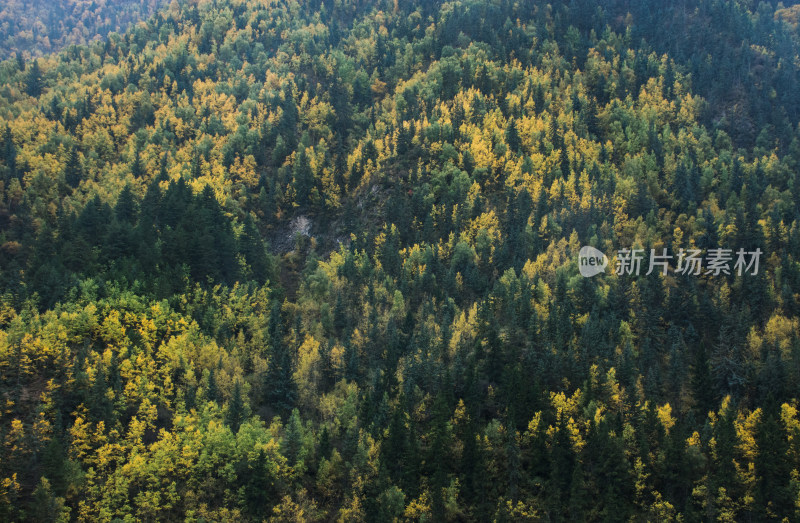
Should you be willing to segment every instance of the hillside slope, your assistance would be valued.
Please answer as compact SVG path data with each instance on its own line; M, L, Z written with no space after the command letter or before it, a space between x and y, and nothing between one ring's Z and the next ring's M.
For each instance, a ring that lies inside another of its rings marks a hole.
M750 2L694 1L670 10L655 2L414 2L220 1L179 3L107 41L26 62L0 62L0 392L6 398L0 419L0 520L449 520L792 520L798 518L800 339L800 92L797 36L768 3L750 11ZM716 249L730 250L728 271L678 272L678 253L697 249L708 267ZM608 255L610 266L602 276L582 277L578 253L588 244ZM616 274L623 249L641 249L648 255L639 274ZM738 250L762 253L758 270L734 266ZM666 274L648 264L650 250L674 256Z
M150 17L160 8L170 4L164 0L133 1L129 0L106 0L101 2L80 0L6 0L0 7L0 58L40 56L58 51L70 45L84 45L92 42L101 41L111 32L124 32L129 27Z

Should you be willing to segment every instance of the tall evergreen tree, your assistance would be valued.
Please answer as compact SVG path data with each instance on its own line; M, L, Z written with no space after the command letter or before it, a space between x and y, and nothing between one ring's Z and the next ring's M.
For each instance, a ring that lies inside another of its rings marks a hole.
M293 377L294 364L290 350L283 337L283 328L281 314L281 308L279 302L275 301L271 309L268 331L268 338L270 346L268 368L265 386L267 403L280 412L287 413L293 407L296 395L296 387Z
M34 60L27 72L25 88L27 94L32 97L36 98L41 95L43 88L42 72L41 71L38 60Z
M78 147L73 145L70 150L65 167L64 174L64 179L69 186L73 188L77 188L83 178L83 170L77 148Z

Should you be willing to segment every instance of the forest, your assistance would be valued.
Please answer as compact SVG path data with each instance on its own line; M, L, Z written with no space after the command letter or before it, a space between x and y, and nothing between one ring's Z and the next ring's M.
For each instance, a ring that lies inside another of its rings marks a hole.
M800 516L800 43L797 5L747 0L623 1L423 0L178 0L167 2L67 2L71 15L10 1L0 15L0 361L0 521L76 522L168 521L370 522L407 521L798 521ZM613 263L622 249L664 252L762 251L757 273L687 274L674 271L618 275ZM611 258L610 270L589 279L579 273L579 251L591 245Z
M20 61L26 57L43 55L56 52L69 45L81 45L104 39L110 32L124 32L128 27L149 17L166 4L166 0L148 0L135 2L130 0L36 0L4 0L0 8L0 58L19 57Z

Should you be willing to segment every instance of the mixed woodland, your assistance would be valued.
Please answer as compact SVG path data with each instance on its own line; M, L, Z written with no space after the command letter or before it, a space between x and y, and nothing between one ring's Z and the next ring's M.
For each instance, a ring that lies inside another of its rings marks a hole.
M91 0L4 0L0 7L0 58L17 57L21 60L35 56L40 56L56 52L69 45L84 45L90 42L102 40L111 32L123 32L130 26L147 19L160 8L169 4L164 0Z
M7 2L0 18L5 60L0 63L0 521L799 521L800 517L800 53L796 6L744 0L625 1L419 0L202 0L171 2L71 2L68 16L35 7L42 2ZM586 244L612 255L620 249L762 249L758 274L579 275L578 252ZM24 13L58 19L23 29Z

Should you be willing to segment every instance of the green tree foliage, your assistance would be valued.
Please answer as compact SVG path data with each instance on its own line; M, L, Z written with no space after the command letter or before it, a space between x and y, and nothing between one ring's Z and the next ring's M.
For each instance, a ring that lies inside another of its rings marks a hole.
M798 520L800 453L800 266L798 42L791 9L772 3L694 1L678 7L650 2L355 2L216 2L177 2L108 39L47 55L48 50L127 26L158 3L58 3L58 21L26 26L36 5L11 2L19 20L0 25L5 49L23 51L0 64L0 507L2 521L133 520L300 521L679 521ZM758 275L661 273L621 276L611 269L591 279L580 277L577 257L583 244L612 255L626 247L672 253L720 248L762 250Z
M85 45L104 37L113 31L123 31L132 24L146 19L160 8L170 4L165 0L146 2L137 2L126 0L115 0L98 3L83 0L29 1L10 0L4 3L0 13L0 18L5 22L0 33L0 58L28 55L40 56L76 44Z

